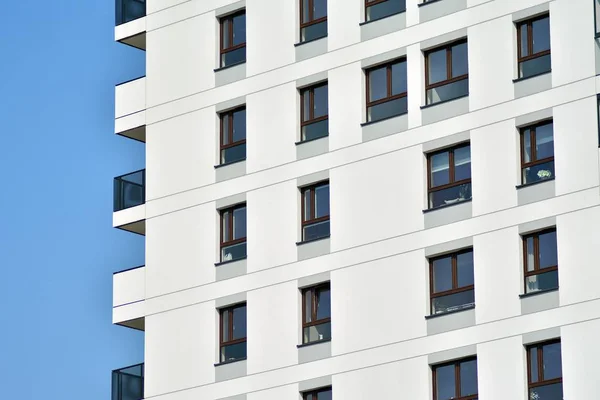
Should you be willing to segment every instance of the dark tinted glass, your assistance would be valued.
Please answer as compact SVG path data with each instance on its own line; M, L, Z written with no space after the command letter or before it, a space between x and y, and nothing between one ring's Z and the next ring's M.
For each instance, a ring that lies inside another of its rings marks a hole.
M546 56L539 57L520 63L519 68L521 78L525 78L545 73L550 72L551 68L551 55L544 55Z
M519 37L521 52L521 57L524 57L529 55L528 46L528 36L527 32L528 32L527 24L524 24L519 27Z
M463 75L468 74L468 50L467 43L462 43L452 47L452 78L457 77Z
M392 95L401 94L407 92L407 67L406 62L401 62L392 65Z
M227 246L222 248L222 257L221 261L230 261L238 259L245 258L247 255L246 242L235 244L236 245Z
M246 139L246 111L244 108L243 110L237 111L233 113L233 140L234 142Z
M445 366L436 368L436 399L441 400L452 399L456 397L455 376L455 365L449 365Z
M556 231L545 233L539 235L539 263L540 269L558 265L557 256L557 248Z
M325 237L330 235L330 220L321 222L305 226L303 230L304 234L303 235L303 241L314 240L320 238Z
M327 16L327 0L313 0L313 13L314 19L319 19L323 17Z
M241 307L235 308L233 310L233 340L243 338L245 338L247 330L246 327L246 317L247 319L246 310L246 305Z
M307 125L302 127L302 141L316 139L322 137L328 136L328 119Z
M448 151L439 153L430 156L430 166L431 170L430 181L430 186L435 187L443 185L450 183L449 156L449 152Z
M550 34L549 17L547 17L542 19L534 21L532 24L533 38L533 54L540 52L550 49Z
M407 113L407 97L403 97L401 98L385 102L374 106L368 107L368 111L367 120L370 122L376 121L400 115Z
M442 101L446 101L465 96L469 94L469 88L468 79L464 79L459 81L431 89L427 91L427 104L433 104Z
M326 340L331 339L331 322L320 324L304 328L303 331L303 343L307 343L322 340Z
M234 210L233 213L234 220L233 221L233 238L234 240L246 237L246 207L242 207Z
M233 18L233 46L238 45L246 42L246 15L242 14L237 16Z
M429 53L428 58L428 82L430 85L448 79L447 64L447 49L442 49Z
M235 146L222 150L221 164L230 163L247 159L246 158L246 143Z
M246 48L242 46L242 48L222 54L222 67L229 66L244 62L246 61Z
M386 0L388 1L371 6L367 6L366 13L366 21L373 21L379 19L384 18L391 15L402 12L406 10L406 0Z
M247 350L247 346L246 342L221 347L221 362L233 361L246 358Z
M329 215L330 210L329 191L329 184L325 185L319 186L315 188L315 218L323 217Z
M325 85L314 88L314 118L318 118L323 116L328 115L328 85Z
M145 0L116 0L116 26L145 16L146 14L146 4Z
M523 169L523 183L525 184L532 183L547 179L554 177L554 161L549 161L549 162L536 165L529 167Z
M327 21L324 21L317 24L310 25L301 29L301 38L303 42L314 40L328 36L328 28Z
M471 161L470 146L464 146L466 147L461 147L454 150L455 181L458 181L471 178Z
M544 380L549 380L562 377L562 369L561 346L561 342L557 343L554 343L543 346L543 376Z
M445 205L455 204L456 203L467 200L470 200L472 196L470 183L460 185L441 190L434 191L429 194L429 207L433 208Z
M447 257L439 259L433 261L433 285L434 293L442 292L448 290L452 289L452 257Z
M332 391L330 390L325 390L327 391L322 391L318 393L318 399L316 400L332 400Z
M536 150L536 159L540 160L545 158L554 156L553 133L553 122L548 124L539 126L535 128Z
M445 312L456 311L470 306L474 304L474 290L469 290L457 293L445 296L437 297L432 300L432 314L437 314Z
M317 291L317 320L330 317L330 289L321 289Z
M372 102L387 97L387 67L382 67L369 71L368 75L369 83L369 101Z
M462 253L457 255L457 273L458 287L462 287L472 285L474 284L474 272L473 251L468 251L470 252Z
M538 291L553 289L558 288L559 284L558 279L558 271L554 270L555 271L546 272L526 277L526 293L530 293Z
M530 399L541 400L563 400L563 394L562 383L557 383L550 385L540 386L529 390L530 395Z
M477 360L472 360L470 361L460 363L461 392L460 390L461 396L466 396L476 394L478 393L477 374Z
M538 354L537 347L531 347L529 353L529 361L530 375L531 383L535 383L538 382L539 378L538 359Z

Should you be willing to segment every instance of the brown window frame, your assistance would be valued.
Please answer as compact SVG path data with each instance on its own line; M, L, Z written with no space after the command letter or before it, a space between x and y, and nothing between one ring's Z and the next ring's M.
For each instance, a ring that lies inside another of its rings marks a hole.
M234 327L233 322L233 312L236 308L247 307L247 302L242 302L244 303L240 303L219 309L219 358L220 362L227 362L222 360L222 351L223 347L247 342L247 334L245 338L234 339L227 341L223 341L223 315L225 311L229 311L228 326L228 335L231 339L233 336L233 331Z
M537 145L536 128L546 125L551 124L553 125L553 119L543 120L532 125L525 126L520 128L520 139L521 161L521 180L523 184L523 171L527 168L542 164L547 163L551 161L554 162L554 155L543 159L537 159ZM530 137L531 157L529 158L533 161L525 162L525 144L524 135L526 130L529 130ZM553 144L554 142L554 134L553 136ZM538 181L531 183L536 183L540 181Z
M527 352L526 351L527 365L528 391L528 398L530 390L537 387L555 384L562 383L563 379L562 374L562 364L561 367L561 377L547 380L543 379L544 370L543 365L543 346L549 345L557 343L561 343L561 339L555 339L546 341L526 346ZM538 382L532 382L531 371L530 353L533 348L537 349ZM561 357L562 355L562 344L561 346Z
M228 149L234 147L241 145L246 144L246 131L244 134L244 139L233 142L234 118L234 114L241 111L246 110L246 105L239 107L223 112L219 114L220 124L220 164L223 164L222 160L223 158L223 152ZM229 119L229 128L227 134L228 139L229 143L224 146L224 135L225 133L223 128L224 124L223 122L225 118Z
M384 103L402 98L407 97L407 91L396 95L392 95L393 88L392 77L392 65L408 62L405 56L401 58L397 59L365 69L366 81L366 106L367 114L370 107L376 106ZM376 70L386 67L386 80L387 96L381 99L370 101L370 73ZM407 89L408 91L408 84Z
M305 392L302 393L302 398L303 400L307 400L308 396L312 396L313 400L318 400L319 396L319 393L330 391L332 392L332 388L333 387L329 386L328 387L324 387L317 389L312 390Z
M223 248L238 244L247 242L247 233L243 238L233 239L224 243L223 237L224 231L223 227L224 217L226 213L231 213L228 226L229 230L233 238L233 227L234 223L233 212L238 209L243 208L247 208L246 203L241 203L236 205L219 210L220 216L220 258L222 263L222 256Z
M527 294L527 279L528 277L554 271L558 271L558 264L556 265L543 268L540 268L539 263L540 252L539 241L539 236L547 233L554 232L556 233L556 227L554 227L538 231L522 236L523 247L523 251L524 285L525 291ZM527 271L527 257L528 253L527 244L527 238L533 238L534 242L534 253L533 257L534 261L534 267L533 271ZM529 292L532 293L538 293L536 292Z
M324 86L328 86L328 80L320 83L307 87L300 89L300 104L301 126L301 141L307 140L304 138L303 129L304 127L315 123L323 121L328 120L328 109L326 115L320 117L314 118L314 90ZM305 113L304 106L304 97L308 94L309 96L309 107L310 107L308 120L304 120Z
M442 45L426 51L425 54L425 93L432 89L461 81L469 78L469 71L465 74L452 78L452 47L465 43L468 45L468 38L464 38L459 40ZM446 50L446 61L447 79L442 81L430 84L429 81L429 55L432 53L437 52L444 49ZM438 102L430 104L437 104Z
M219 65L223 68L223 55L230 52L246 47L246 42L235 45L230 46L226 48L223 47L224 43L223 39L226 33L229 40L229 43L233 43L234 26L233 19L238 16L246 14L246 10L244 9L222 17L219 20L220 44L219 61ZM224 32L225 28L224 21L230 21L229 28L227 33Z
M304 242L304 228L307 226L326 221L330 220L330 214L317 218L314 217L316 211L315 207L316 199L316 188L320 186L329 185L329 180L326 180L301 188L301 219L302 239ZM305 219L305 195L306 191L310 191L311 212L310 219Z
M318 341L314 341L304 342L304 329L314 326L332 322L331 321L331 317L323 318L317 321L317 291L327 289L331 292L331 287L330 282L326 282L318 285L302 289L302 318L303 344L310 343L314 343ZM307 322L305 306L306 302L306 296L310 294L311 302L311 321ZM331 308L329 313L331 316Z
M524 62L551 54L551 49L545 50L537 53L533 53L533 22L543 19L550 18L550 14L545 14L517 23L517 46L518 50L517 59L518 67ZM527 27L527 38L528 56L522 56L521 29L522 31L523 27Z
M460 372L460 364L474 360L477 361L477 356L470 356L472 357L463 358L449 362L432 366L433 390L433 400L437 400L437 369L443 367L454 365L455 369L454 373L455 375L455 393L456 397L452 397L453 400L474 400L478 399L478 393L466 396L461 396L459 395L461 387Z
M433 302L435 298L465 292L470 290L474 290L474 284L462 287L458 287L458 265L457 263L458 255L468 253L473 253L473 247L434 257L429 259L430 293L430 309L433 313ZM435 261L451 257L452 269L452 289L441 292L434 293L434 276L433 265Z
M457 181L455 179L456 175L454 159L454 151L460 148L470 146L470 142L464 142L453 146L432 152L427 154L427 158L428 202L428 207L430 203L431 205L430 198L431 193L466 184L472 184L472 173L470 178ZM432 187L432 181L431 177L432 169L431 161L432 157L438 154L444 153L449 152L449 183L442 185Z
M376 19L367 20L368 8L369 7L374 6L378 4L384 3L388 1L395 1L393 0L365 0L365 6L364 10L365 14L365 22L370 22L385 18L398 14L396 11L392 14L387 15L387 16ZM406 5L405 3L404 10L399 13L405 12L406 12ZM402 0L398 0L396 1L400 1Z
M315 25L323 22L327 22L328 15L322 17L315 20L314 17L314 9L313 5L315 0L300 0L300 37L302 37L302 30L312 25ZM309 6L308 8L309 14L308 22L302 22L304 19L304 6L303 8L305 2L308 2Z

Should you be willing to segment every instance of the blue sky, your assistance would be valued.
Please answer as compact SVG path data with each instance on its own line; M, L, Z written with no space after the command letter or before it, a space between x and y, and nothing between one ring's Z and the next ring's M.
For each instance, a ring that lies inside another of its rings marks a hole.
M114 84L145 74L144 52L114 42L114 0L19 0L2 2L0 32L0 176L2 180L0 232L0 395L3 399L110 400L110 370L143 361L143 333L111 324L112 272L144 264L144 237L112 229L112 177L145 167L144 144L114 135Z

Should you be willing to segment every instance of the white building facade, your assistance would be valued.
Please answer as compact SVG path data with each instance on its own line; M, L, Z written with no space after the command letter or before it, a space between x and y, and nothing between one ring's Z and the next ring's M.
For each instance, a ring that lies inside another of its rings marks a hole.
M146 265L114 274L113 322L145 331L145 359L134 380L116 370L113 376L113 400L263 400L454 399L511 400L600 399L596 360L600 359L600 288L594 283L600 272L594 255L600 247L600 191L598 95L600 89L599 4L594 0L149 0L118 0L115 40L146 51L147 76L117 86L115 133L146 144L146 169L115 179L114 226L146 237Z

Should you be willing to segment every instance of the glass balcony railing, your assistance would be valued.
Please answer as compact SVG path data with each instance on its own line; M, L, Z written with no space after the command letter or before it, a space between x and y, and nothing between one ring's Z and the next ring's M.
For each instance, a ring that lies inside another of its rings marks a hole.
M144 365L143 363L112 371L112 400L142 400L144 397Z
M144 204L145 202L145 169L114 178L114 212Z
M146 0L116 0L116 25L120 25L145 16L146 14Z

